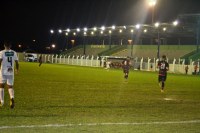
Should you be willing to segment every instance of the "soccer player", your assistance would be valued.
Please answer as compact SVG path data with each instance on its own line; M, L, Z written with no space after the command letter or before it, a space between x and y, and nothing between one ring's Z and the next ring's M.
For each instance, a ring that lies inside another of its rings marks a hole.
M166 57L164 54L162 57L162 60L158 62L158 66L157 67L159 68L159 72L158 81L161 88L161 92L164 92L165 82L167 78L167 72L169 69L169 65L166 61Z
M128 57L122 62L122 67L124 74L124 78L127 79L128 79L128 77L130 66L130 61Z
M38 63L39 61L39 68L41 66L42 62L42 55L40 55L39 58Z
M14 51L9 48L11 48L11 44L8 42L4 42L4 45L5 49L1 51L0 52L0 84L0 106L3 106L4 102L4 88L6 83L8 87L8 91L10 96L10 107L11 109L14 108L14 91L13 87L14 81L14 61L16 64L16 73L18 72L19 68L17 53Z

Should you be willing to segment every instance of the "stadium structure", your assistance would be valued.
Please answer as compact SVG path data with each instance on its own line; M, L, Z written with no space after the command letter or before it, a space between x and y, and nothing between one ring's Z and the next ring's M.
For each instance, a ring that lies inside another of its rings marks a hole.
M80 28L75 29L59 30L60 33L64 33L67 39L65 48L73 47L69 50L65 50L62 54L73 55L108 56L126 56L142 58L143 57L155 58L159 58L161 54L166 54L170 58L184 58L196 60L198 59L200 31L200 14L184 14L178 16L178 20L170 23L155 23L154 25L150 24L140 24L124 26L120 26L100 27L87 28L79 29Z
M78 29L80 28L74 29L58 30L59 33L65 34L65 46L63 49L62 53L55 55L44 55L43 57L46 62L59 63L69 64L73 65L92 66L107 66L103 64L105 64L112 61L111 66L115 67L119 67L122 60L128 56L134 62L133 67L135 69L139 68L145 70L150 70L150 65L154 71L156 68L156 64L160 57L164 54L168 57L168 61L171 65L171 71L184 73L184 69L185 65L190 65L190 73L192 73L194 66L197 65L199 66L200 53L199 49L200 41L199 43L200 33L200 14L182 14L184 15L179 15L177 21L166 23L144 24L129 25L123 26L97 27ZM52 35L54 32L52 29L51 31ZM71 49L67 48L71 47Z

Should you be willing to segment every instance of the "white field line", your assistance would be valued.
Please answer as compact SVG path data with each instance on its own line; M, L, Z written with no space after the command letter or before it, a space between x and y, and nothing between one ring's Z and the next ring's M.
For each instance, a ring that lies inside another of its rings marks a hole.
M16 128L14 129L25 128L46 128L57 127L55 128L60 127L67 127L84 126L110 126L123 125L127 126L132 125L132 126L137 125L159 125L176 124L195 124L200 123L200 120L192 120L188 121L174 121L158 122L146 122L142 123L144 122L139 123L135 122L137 123L125 123L127 122L123 123L88 123L72 124L56 124L40 125L28 125L12 126L0 126L0 130L3 129L12 129Z

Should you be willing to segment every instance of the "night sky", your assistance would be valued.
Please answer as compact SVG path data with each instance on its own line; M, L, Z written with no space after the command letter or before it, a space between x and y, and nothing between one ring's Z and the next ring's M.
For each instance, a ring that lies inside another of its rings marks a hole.
M6 0L0 2L0 22L0 41L2 46L2 40L10 40L14 42L27 42L34 40L41 43L40 45L49 43L50 33L49 34L50 29L58 30L60 28L62 29L73 28L95 27L94 26L100 27L103 25L107 26L118 25L134 25L137 23L151 23L151 10L148 6L146 0L53 0L49 0L16 1L12 1ZM155 21L164 22L171 22L175 20L179 14L190 13L200 13L200 0L159 0L155 8Z

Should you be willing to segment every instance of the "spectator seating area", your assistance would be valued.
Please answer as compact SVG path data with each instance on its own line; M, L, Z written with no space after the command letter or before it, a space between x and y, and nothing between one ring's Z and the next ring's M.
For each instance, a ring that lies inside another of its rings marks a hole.
M113 56L124 57L129 56L141 58L156 58L157 56L158 46L156 45L136 45L130 46L132 45L127 45L127 46L120 49L119 50L119 51L114 50L112 54L112 52L107 55L108 56ZM168 58L172 59L176 58L176 59L180 58L189 53L196 50L196 45L160 45L160 55L161 55L165 54ZM110 48L110 46L108 45L86 45L85 48L85 55L94 56L96 56L104 51L108 51ZM69 51L64 51L66 52L62 54L73 55L83 55L84 53L84 46L82 45L74 48ZM111 49L118 46L116 45L112 45L111 48Z

